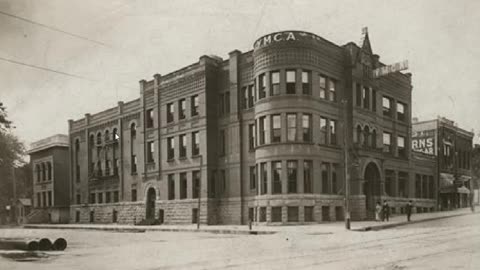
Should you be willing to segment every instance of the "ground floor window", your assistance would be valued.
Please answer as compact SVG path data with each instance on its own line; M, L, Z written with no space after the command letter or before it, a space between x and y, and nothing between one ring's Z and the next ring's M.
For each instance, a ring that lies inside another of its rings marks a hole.
M330 207L328 206L322 206L321 211L322 209L322 221L330 221Z
M266 222L266 207L260 207L259 210L259 222Z
M305 222L313 222L314 220L314 206L305 206L304 209L304 218Z
M344 211L342 206L336 206L335 209L335 217L336 221L340 221L344 220Z
M299 220L299 207L287 207L287 210L288 222L298 222Z
M282 222L282 207L272 207L271 210L271 221L274 222Z

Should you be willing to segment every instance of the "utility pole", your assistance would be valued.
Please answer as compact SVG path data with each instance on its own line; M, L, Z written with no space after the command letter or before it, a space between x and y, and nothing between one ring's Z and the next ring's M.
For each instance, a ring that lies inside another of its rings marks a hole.
M343 141L344 147L343 145L344 153L344 186L345 214L345 226L347 230L350 230L350 208L349 197L350 189L349 182L348 161L348 156L347 133L347 122L348 116L347 118L348 108L348 102L346 99L342 99L342 103L344 108L343 133Z

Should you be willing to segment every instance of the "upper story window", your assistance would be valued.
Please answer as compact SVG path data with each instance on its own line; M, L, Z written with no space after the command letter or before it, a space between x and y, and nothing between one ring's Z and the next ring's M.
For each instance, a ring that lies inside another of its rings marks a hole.
M265 74L260 74L258 80L258 98L261 99L266 97L266 81Z
M391 133L385 132L383 134L383 152L387 153L391 153Z
M397 102L397 119L400 121L405 121L406 117L405 118L406 112L406 105L400 102Z
M382 101L383 115L386 116L391 116L391 108L392 102L391 98L384 96L382 97Z
M398 155L401 157L406 157L405 139L406 138L402 136L398 136L397 139L397 143Z
M225 101L224 102L225 108L224 110L226 114L229 114L230 112L230 92L228 91L224 93L224 97Z
M297 161L295 160L288 160L287 163L287 171L288 189L288 193L297 193Z
M118 129L116 128L114 128L112 132L112 138L114 141L118 140L119 136L118 135Z
M178 115L180 120L186 118L186 100L184 99L180 99L178 103L179 103L178 107L179 107L178 111Z
M146 112L146 127L149 128L153 127L154 125L154 113L153 109L148 109Z
M366 109L369 109L370 103L370 89L367 87L363 87L362 92L363 103L363 107Z
M134 123L132 123L130 127L130 135L132 140L134 140L136 136L136 124Z
M372 111L376 112L377 110L376 105L377 107L377 99L376 90L374 89L372 89Z
M254 150L255 146L256 139L255 124L249 124L249 128L248 133L249 131L249 150Z
M192 133L192 156L196 156L200 154L200 146L199 131L197 131Z
M97 144L101 144L102 142L101 133L99 133L101 132L97 133Z
M325 77L321 75L319 77L320 98L325 99L326 99L327 85L327 81L326 77Z
M47 162L47 180L52 180L52 166L50 162Z
M199 115L199 99L198 95L195 95L191 97L191 117Z
M336 82L334 80L330 79L329 79L328 83L329 87L329 94L328 99L331 101L336 101Z
M310 80L311 74L310 76L311 72L309 71L302 71L302 93L305 95L311 95L311 78Z
M303 114L302 117L302 121L303 137L303 141L306 142L311 142L312 137L311 134L311 115L307 114Z
M296 92L296 74L295 70L287 70L286 73L286 93L289 94L295 94Z
M290 114L287 114L287 140L290 141L296 141L296 136L297 130L296 132L297 126L297 118L296 114L292 113L288 113Z
M271 137L272 142L280 142L281 140L281 116L279 115L273 115L271 116L272 126L272 135L271 133L272 139Z
M272 96L281 94L280 93L280 72L278 71L273 71L275 72L271 72L271 84L270 95Z
M174 151L175 146L174 137L170 137L168 138L167 139L167 159L172 160L170 159L174 159L175 155L175 149Z
M337 144L337 127L336 129L337 124L336 120L331 120L331 118L329 122L330 124L330 144L335 145Z
M321 117L320 120L320 143L323 144L327 144L327 118Z
M219 137L219 154L220 156L224 156L226 153L226 130L220 130Z
M266 125L266 116L263 116L259 118L259 133L260 139L259 144L262 145L266 143L267 134Z
M249 108L253 107L254 102L255 98L255 92L254 85L250 85L249 87L248 85L248 106Z
M185 134L181 134L180 136L179 134L179 157L182 158L186 157L186 151L187 153L186 146L187 142L186 140L186 136Z
M104 134L104 141L106 142L110 140L110 137L109 132L107 129Z
M168 103L167 106L167 123L173 122L174 120L174 112L175 114L174 104L172 103Z
M248 99L249 98L248 91L248 87L243 87L242 90L242 109L247 109L249 108Z
M153 141L147 143L147 162L152 163L154 162L154 151L155 145Z
M273 161L272 164L272 194L278 194L282 193L282 185L281 181L282 169L282 165L281 161Z

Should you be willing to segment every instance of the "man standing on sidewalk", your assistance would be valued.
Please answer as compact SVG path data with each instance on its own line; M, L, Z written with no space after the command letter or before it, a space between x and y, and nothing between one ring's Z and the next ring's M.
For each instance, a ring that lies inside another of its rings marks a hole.
M390 211L389 204L388 206L387 200L384 200L384 203L382 209L383 215L382 220L383 222L386 218L387 223L389 221L389 217Z
M412 207L412 202L413 201L409 200L406 206L407 221L410 222L411 220L412 208L413 206Z

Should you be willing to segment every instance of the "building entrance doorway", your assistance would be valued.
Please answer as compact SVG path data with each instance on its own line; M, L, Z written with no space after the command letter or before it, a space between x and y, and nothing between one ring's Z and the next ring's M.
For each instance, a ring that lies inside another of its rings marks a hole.
M146 219L154 219L155 217L155 209L156 193L154 188L149 188L147 192L146 209Z
M375 163L371 162L367 166L365 170L364 179L364 186L363 190L366 198L366 202L367 217L371 217L374 214L376 201L381 199L382 192L381 187L381 181L379 169Z

